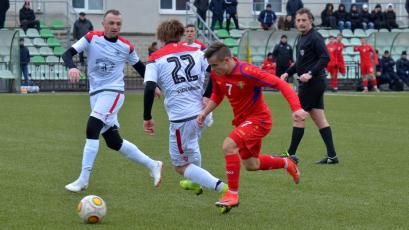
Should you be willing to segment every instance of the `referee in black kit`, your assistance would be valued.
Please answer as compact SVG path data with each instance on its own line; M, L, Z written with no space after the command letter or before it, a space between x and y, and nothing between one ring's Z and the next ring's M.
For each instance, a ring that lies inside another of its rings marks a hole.
M325 116L323 98L326 85L326 77L325 68L330 59L324 40L320 34L312 27L313 19L313 15L309 9L303 8L297 11L295 22L300 34L297 38L296 51L296 61L294 65L288 69L285 73L281 75L281 79L286 80L288 76L297 73L300 84L298 94L303 109L309 113L318 128L327 149L327 156L316 163L321 164L335 164L339 163L333 143L331 128ZM298 159L295 154L298 146L304 134L305 121L295 121L293 124L293 129L291 143L289 149L282 155L289 157L298 163Z

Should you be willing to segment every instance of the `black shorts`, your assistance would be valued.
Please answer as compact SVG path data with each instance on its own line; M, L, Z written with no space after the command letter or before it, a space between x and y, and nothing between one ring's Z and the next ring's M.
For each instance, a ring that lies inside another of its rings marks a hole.
M324 109L324 103L323 98L326 86L324 82L315 82L311 84L301 84L299 87L298 95L300 100L301 105L304 110L309 112L313 109Z

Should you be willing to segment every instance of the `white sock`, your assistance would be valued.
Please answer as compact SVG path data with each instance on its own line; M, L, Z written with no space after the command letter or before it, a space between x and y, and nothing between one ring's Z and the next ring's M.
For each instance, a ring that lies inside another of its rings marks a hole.
M82 167L81 173L79 179L79 180L83 182L88 183L91 171L99 149L99 140L97 139L86 139L86 141L83 152Z
M193 164L189 164L185 170L184 174L184 178L185 177L191 180L195 183L197 183L204 187L209 189L212 190L216 190L216 184L217 186L219 179L210 174L208 171ZM218 188L221 188L220 184L224 182L220 182Z
M133 144L124 139L123 138L123 142L121 148L119 149L119 153L120 152L133 161L141 164L150 169L151 168L155 165L155 161L141 151Z

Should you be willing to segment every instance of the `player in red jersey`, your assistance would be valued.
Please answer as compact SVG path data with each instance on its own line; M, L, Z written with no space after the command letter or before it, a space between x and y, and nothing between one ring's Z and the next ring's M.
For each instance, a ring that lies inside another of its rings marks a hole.
M199 125L203 125L206 116L218 106L226 95L232 107L234 114L234 118L232 123L236 128L224 139L223 147L226 163L226 172L229 189L220 200L215 205L229 210L233 207L237 207L239 203L238 189L239 185L240 169L240 157L248 171L267 170L286 168L287 172L292 176L295 183L299 183L299 172L295 163L288 158L275 157L265 154L260 154L262 142L262 138L268 134L272 126L272 118L271 113L263 98L262 87L271 87L279 89L290 105L292 111L294 120L303 120L309 115L301 107L300 102L297 96L286 82L273 75L263 71L257 67L244 62L239 61L231 55L229 48L221 42L216 42L209 47L205 53L205 55L212 69L211 74L211 78L213 82L213 90L211 98L206 107L198 117L197 121Z
M276 75L276 63L273 62L273 54L268 52L267 57L263 62L261 68L263 70L274 75Z
M379 64L378 56L375 51L373 47L368 43L367 42L366 38L362 37L361 40L361 45L359 46L355 46L353 51L361 53L360 54L361 64L361 72L363 80L363 85L364 89L363 92L368 92L368 77L371 81L371 84L376 92L379 92L375 75L375 70L373 61L374 63L375 61L375 66ZM372 52L372 56L371 58L371 54Z
M197 31L195 25L191 24L189 24L185 26L185 38L186 40L181 42L182 44L194 47L196 47L203 51L204 50L206 49L206 44L201 41L196 39Z
M327 65L327 71L330 73L331 77L331 85L332 91L336 92L338 89L337 82L338 72L339 72L343 75L345 75L345 64L343 56L343 50L344 46L342 42L342 35L338 35L336 40L334 36L330 36L330 41L327 45L327 49L330 55L330 60L328 64Z

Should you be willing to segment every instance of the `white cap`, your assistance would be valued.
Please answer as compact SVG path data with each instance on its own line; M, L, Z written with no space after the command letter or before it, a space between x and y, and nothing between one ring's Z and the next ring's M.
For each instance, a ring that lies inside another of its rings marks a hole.
M364 4L363 7L364 9L368 9L368 5L366 4Z
M393 4L391 3L390 3L387 5L389 9L389 7L393 8Z

